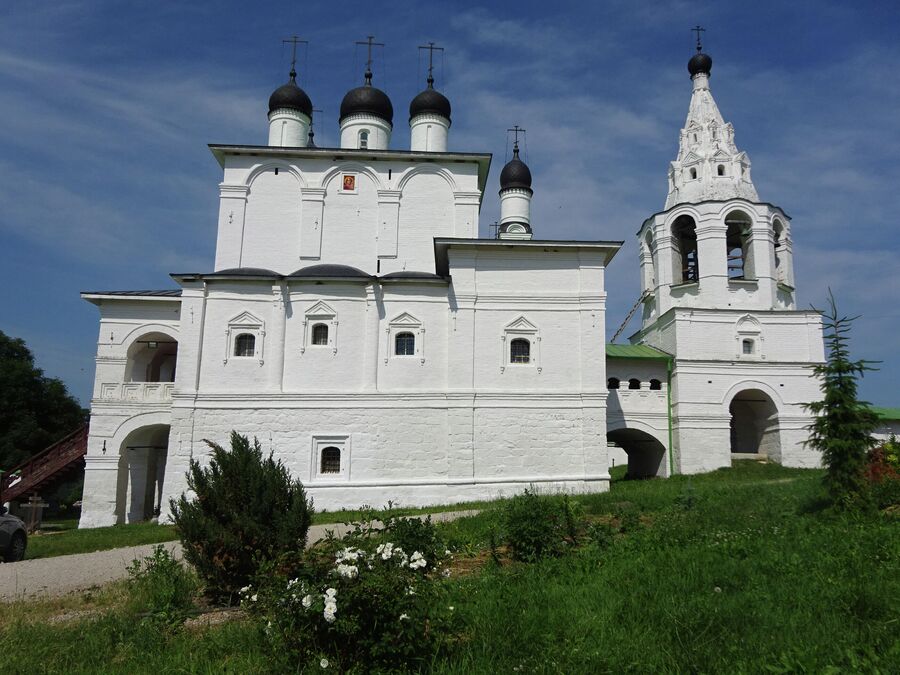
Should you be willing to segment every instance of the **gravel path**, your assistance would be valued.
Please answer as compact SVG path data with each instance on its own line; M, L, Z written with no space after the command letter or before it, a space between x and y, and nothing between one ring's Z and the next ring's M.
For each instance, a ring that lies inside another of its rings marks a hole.
M0 603L42 597L56 597L101 586L127 576L126 568L136 558L150 555L157 544L144 545L109 550L0 564ZM312 525L309 530L308 541L310 545L325 537L326 531L333 531L339 536L351 528L341 524ZM444 522L478 514L479 510L431 513L432 522ZM177 558L181 559L181 544L175 541L161 544ZM427 516L415 516L421 519Z

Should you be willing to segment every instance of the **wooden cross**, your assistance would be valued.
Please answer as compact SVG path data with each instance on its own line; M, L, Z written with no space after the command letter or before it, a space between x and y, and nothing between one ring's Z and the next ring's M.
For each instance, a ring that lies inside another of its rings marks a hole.
M445 48L436 47L434 42L429 42L427 46L418 46L419 50L427 49L429 51L429 55L428 76L427 81L429 85L433 85L434 80L433 75L433 55L434 51L439 51L443 52Z
M49 506L49 504L42 501L39 495L33 494L29 499L27 504L22 504L22 508L30 509L28 529L29 532L33 532L35 528L41 521L42 508Z
M696 27L691 29L691 32L696 32L697 38L697 50L699 53L702 49L701 40L701 32L705 32L706 29L702 28L699 24Z
M299 36L294 35L290 38L281 40L283 44L292 43L292 55L291 72L295 73L296 56L296 52L297 44L307 44L308 46L308 41L300 39Z
M374 36L368 35L366 41L358 41L354 44L361 45L366 45L367 47L366 76L367 80L371 80L372 50L372 46L380 46L385 47L384 43L378 43L374 42Z

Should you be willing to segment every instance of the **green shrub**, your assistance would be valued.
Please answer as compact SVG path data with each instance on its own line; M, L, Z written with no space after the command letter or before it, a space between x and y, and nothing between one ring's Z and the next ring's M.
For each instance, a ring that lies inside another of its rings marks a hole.
M882 480L871 485L870 490L873 502L878 509L885 509L894 506L900 505L900 477L890 477Z
M264 624L266 634L278 653L289 653L299 660L298 671L307 668L318 670L323 663L341 673L355 667L366 671L381 666L408 669L415 665L426 665L447 636L452 634L453 608L447 605L442 559L425 556L421 551L405 549L392 541L384 541L390 531L380 532L364 524L341 539L333 538L308 551L288 554L263 566L255 584L242 589L242 606ZM424 529L398 521L392 524L409 536L421 536L430 523Z
M532 487L508 500L504 506L502 519L505 537L514 558L521 561L530 561L561 554L566 545L565 537L568 532L576 530L578 526L569 524L576 517L563 501L557 497L538 495Z
M216 600L231 602L237 600L237 592L254 577L261 562L284 552L304 548L312 512L312 505L299 481L292 479L282 462L264 457L257 439L251 444L247 438L232 431L230 451L208 440L212 455L208 468L202 468L196 460L191 461L186 481L196 497L190 500L186 494L171 502L174 523L184 546L184 554L206 585L206 592Z
M589 543L599 550L604 550L613 545L617 531L615 527L604 522L590 524L587 529L587 538Z
M196 576L173 557L163 545L154 546L152 555L144 558L136 558L127 569L129 580L129 604L132 612L150 614L151 618L163 620L167 623L180 622L184 615L184 611L192 606L198 590L198 582Z

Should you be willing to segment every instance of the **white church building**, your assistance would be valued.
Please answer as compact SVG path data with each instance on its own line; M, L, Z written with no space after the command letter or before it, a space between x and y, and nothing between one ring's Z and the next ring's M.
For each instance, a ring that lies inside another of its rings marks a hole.
M648 217L638 231L642 324L627 344L607 344L605 271L624 242L542 239L553 223L531 222L532 176L517 147L499 176L500 212L497 238L478 238L482 196L497 185L489 179L491 155L450 150L451 105L429 80L409 106L410 149L391 149L394 110L388 95L373 85L369 67L363 85L348 92L340 105L340 148L316 147L310 130L313 105L295 75L270 96L268 145L212 145L211 151L223 170L214 269L173 274L174 290L84 292L101 313L81 528L168 517L169 499L184 492L189 461L208 457L207 439L226 445L232 430L255 437L301 479L319 508L450 503L512 494L527 487L574 492L607 491L612 463L626 461L633 476L663 476L729 467L734 457L763 457L792 466L817 466L820 457L803 445L810 418L801 404L819 397L809 366L824 359L820 316L795 306L790 219L779 207L760 200L751 179L749 158L735 146L733 127L724 121L708 89L712 60L699 51L688 63L694 90L677 157L669 167L665 209Z

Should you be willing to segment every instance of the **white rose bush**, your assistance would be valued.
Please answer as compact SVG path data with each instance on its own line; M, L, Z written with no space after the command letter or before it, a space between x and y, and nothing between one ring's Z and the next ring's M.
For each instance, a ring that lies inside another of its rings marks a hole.
M284 556L262 569L255 583L241 589L242 605L252 616L258 617L275 649L295 654L301 666L318 665L323 659L335 670L342 671L360 663L413 666L415 662L428 659L456 632L451 624L455 619L446 602L446 578L443 574L448 556L434 544L433 537L425 537L425 551L414 548L417 537L409 537L409 528L400 528L401 541L392 540L391 522L382 531L361 525L342 539L330 539L307 551ZM434 535L430 521L425 527L429 535Z

